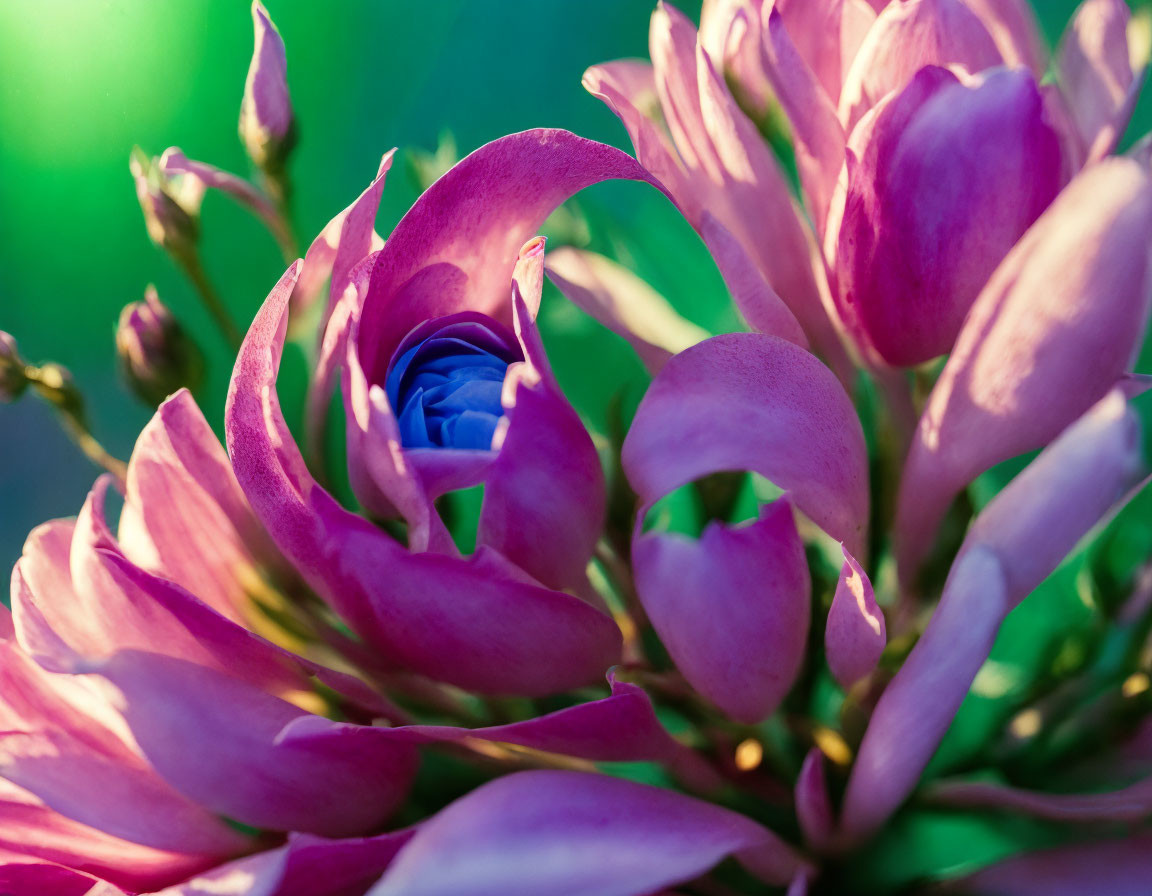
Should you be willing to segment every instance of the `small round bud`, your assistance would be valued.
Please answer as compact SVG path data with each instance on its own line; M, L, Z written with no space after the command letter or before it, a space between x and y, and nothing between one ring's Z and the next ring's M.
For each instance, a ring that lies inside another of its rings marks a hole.
M116 344L122 370L129 385L141 399L153 406L158 405L173 393L184 387L195 389L201 382L204 370L203 356L194 342L190 339L171 313L160 301L154 287L149 286L142 301L130 303L121 311L116 336Z
M262 4L257 0L252 5L255 41L254 51L246 80L239 121L239 134L249 156L256 165L268 173L281 169L295 142L295 123L286 77L286 56L283 40Z
M193 201L181 202L181 196L156 163L138 148L134 148L130 157L130 170L135 181L137 194L144 217L148 233L153 242L175 256L186 257L193 251L199 237L199 197L195 197Z
M22 394L27 385L27 378L25 374L26 365L19 355L15 339L8 332L0 331L0 402L9 402L14 400Z

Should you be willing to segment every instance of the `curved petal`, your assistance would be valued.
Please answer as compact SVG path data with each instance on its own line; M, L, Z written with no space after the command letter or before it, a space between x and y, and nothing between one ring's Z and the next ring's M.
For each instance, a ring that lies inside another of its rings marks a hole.
M221 191L256 215L274 235L283 236L283 225L275 206L267 195L246 180L209 164L188 159L178 147L169 147L161 156L159 167L166 175L183 175L193 178L205 187Z
M227 440L237 478L254 508L286 556L362 637L382 651L384 658L436 679L479 691L538 695L576 687L600 676L618 657L622 638L612 619L575 597L515 580L496 570L483 549L467 560L436 554L412 554L366 520L344 510L310 477L285 425L274 388L283 343L287 301L296 278L296 266L283 277L261 309L243 345L231 385L226 418Z
M1028 71L997 69L972 84L963 84L946 69L927 67L916 74L909 85L855 129L851 144L861 162L849 169L846 203L837 250L835 288L843 317L856 319L872 347L892 366L913 366L950 351L968 311L995 268L1061 190L1063 170L1060 139L1047 122L1041 93Z
M940 781L931 786L928 796L933 803L956 807L1014 812L1046 820L1076 824L1090 822L1141 822L1152 814L1152 779L1147 778L1118 790L1096 793L1056 793L1028 790L997 784L975 781Z
M1092 843L1066 844L1054 849L1022 854L991 866L957 881L959 891L972 896L1084 896L1093 892L1110 896L1144 896L1152 870L1152 834L1135 834L1123 839Z
M1044 445L1107 393L1127 372L1142 338L1152 292L1152 266L1147 235L1152 231L1152 174L1130 159L1110 159L1085 169L1061 194L1003 262L975 302L950 357L931 394L913 440L903 475L896 527L898 561L902 580L911 582L928 551L951 499L978 474L1002 461Z
M127 649L90 668L117 688L121 709L141 750L159 773L177 789L214 811L256 828L303 831L330 836L350 836L377 828L405 795L417 763L413 748L392 741L387 729L330 722L223 673L184 660ZM313 724L307 736L291 737L285 733L289 723L304 716Z
M429 319L464 310L478 311L510 323L507 295L519 251L556 207L583 188L608 179L632 179L654 183L651 176L636 160L617 149L558 130L539 129L503 137L476 150L431 186L396 226L377 259L363 307L359 341L360 360L371 381L378 382L395 346L411 329ZM462 275L452 280L417 285L414 280L425 268L448 264Z
M623 266L601 255L571 247L562 247L547 253L546 270L549 278L571 302L631 344L651 374L657 373L672 355L709 337L707 332L684 319L648 284Z
M759 473L787 491L797 507L856 555L864 544L869 504L864 439L854 408L833 374L809 353L779 338L754 334L731 334L709 339L675 356L651 385L638 410L622 450L622 463L629 480L645 506L704 475L723 471L746 470Z
M806 301L823 315L810 263L804 261L805 238L794 209L787 207L782 214L769 213L755 223L758 236L773 248L773 255L757 254L737 235L745 231L737 228L733 214L718 211L733 193L706 177L695 176L686 170L663 128L640 109L659 101L653 68L643 63L620 61L592 67L585 74L583 84L588 91L606 103L626 127L640 162L663 184L686 219L699 232L719 266L739 310L752 327L807 344L795 336L796 325L807 319L797 316L795 304L785 304L781 296L789 296L788 302ZM740 113L733 113L710 75L713 116L733 127ZM779 210L781 201L790 206L786 188L777 191L778 174L761 174L774 193L768 207ZM843 352L834 338L824 338L820 346L839 359ZM834 337L826 317L815 329ZM757 278L749 276L750 259L761 273ZM756 160L765 150L750 142ZM730 152L739 153L739 144Z
M821 849L830 844L835 830L835 817L827 787L823 755L818 747L812 747L806 756L796 781L795 792L795 801L797 818L807 843L816 849Z
M698 540L674 534L649 533L634 539L632 551L636 589L648 616L680 672L693 687L736 720L753 725L773 712L793 685L803 662L809 624L811 584L802 542L796 531L790 503L783 498L764 510L761 520L738 527L711 522Z
M401 852L370 896L444 896L466 892L473 896L501 896L513 892L585 894L621 896L658 891L664 887L699 875L732 853L771 882L783 884L803 865L793 852L766 829L735 813L672 792L609 777L562 771L522 772L495 780L454 803L423 825Z
M1142 471L1137 421L1119 392L1112 393L1066 431L990 502L972 526L946 583L941 601L921 638L879 700L867 730L845 796L842 824L847 835L856 839L875 831L912 791L986 658L1004 617L1047 576L1093 525L1129 496Z
M334 840L307 834L290 834L287 845L223 865L178 885L159 892L154 896L347 896L364 892L388 866L400 848L410 840L414 832L409 829L371 837Z
M125 556L138 565L180 584L221 614L239 622L250 597L243 584L257 574L261 566L277 569L284 562L253 514L235 478L225 452L189 392L182 390L163 403L139 436L128 465L125 503L119 523L119 541Z
M866 112L891 91L900 89L925 65L959 65L973 74L1000 65L1003 60L990 34L978 16L961 0L903 0L886 5L865 38L846 77L839 104L839 118L849 134Z
M41 800L10 782L0 779L0 891L18 894L61 894L68 891L45 886L22 889L4 876L12 871L5 863L16 858L28 863L42 861L84 870L133 891L148 890L185 877L213 864L230 853L198 855L192 852L160 850L119 839L101 830L74 821L47 807ZM137 808L138 815L151 814L152 806L147 813Z
M846 549L843 549L844 561L828 616L825 633L825 647L828 664L835 678L845 690L873 672L887 643L885 617L876 602L871 582L862 567Z
M379 207L387 173L390 169L396 150L392 149L382 156L376 176L356 200L332 219L310 245L305 254L299 279L291 300L292 315L303 313L320 297L324 283L330 279L329 299L321 325L322 330L331 314L332 309L347 285L349 273L356 264L372 252L379 237L375 234L374 223Z
M818 235L824 233L833 191L844 163L845 131L838 118L833 100L820 84L794 42L784 17L774 4L764 4L761 21L750 20L749 28L753 30L753 41L760 34L761 65L766 79L771 85L792 126L796 141L797 161Z
M965 0L966 4L975 12L987 29L1006 65L1013 67L1027 67L1038 81L1046 74L1049 62L1047 50L1031 3L1027 0Z
M0 850L0 885L5 893L10 893L14 896L29 896L50 893L54 896L128 896L123 890L111 884L96 879L90 875L54 864L23 860L23 856L9 856Z
M1059 53L1060 85L1067 99L1071 113L1092 156L1098 158L1110 152L1123 134L1134 105L1135 94L1139 89L1145 73L1133 71L1127 32L1131 17L1129 5L1121 0L1086 0L1080 6L1063 39ZM1147 65L1146 57L1140 64Z

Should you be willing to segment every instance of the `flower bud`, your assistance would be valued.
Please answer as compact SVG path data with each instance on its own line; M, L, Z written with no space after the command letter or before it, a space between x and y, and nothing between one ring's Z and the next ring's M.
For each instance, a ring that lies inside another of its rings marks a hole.
M193 251L199 236L199 205L203 190L180 191L177 183L166 177L154 161L138 148L134 148L130 157L130 167L149 236L155 244L177 257L186 257Z
M239 134L249 156L264 171L274 171L281 167L295 143L294 117L286 77L286 58L283 40L259 0L252 3L255 38L255 46L247 77L240 111Z
M25 375L25 364L19 355L15 340L8 332L0 331L0 402L11 402L21 395L27 384L27 379Z
M142 301L130 303L121 311L116 336L117 351L126 380L136 394L154 407L184 386L194 390L202 379L204 364L200 350L187 335L171 313L160 301L154 287L149 286Z

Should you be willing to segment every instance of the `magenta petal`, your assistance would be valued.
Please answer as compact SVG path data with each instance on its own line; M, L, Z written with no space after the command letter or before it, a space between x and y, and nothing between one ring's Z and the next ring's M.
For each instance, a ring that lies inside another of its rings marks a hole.
M254 51L246 79L239 120L239 133L251 159L261 166L282 162L281 153L293 127L293 112L287 84L285 47L281 36L259 0L254 0L252 7L255 41Z
M95 840L98 852L119 850L154 865L190 866L237 854L252 846L249 838L233 830L201 806L177 792L143 760L124 730L124 718L109 702L107 692L95 681L44 671L11 642L1 642L0 662L4 699L0 706L0 765L4 778L27 793L11 793L4 797L13 804L48 807L71 821L58 825L40 813L33 813L57 833L49 838L62 849L69 845L64 833L82 825L101 831L78 841Z
M1092 158L1098 158L1109 153L1120 139L1131 115L1136 93L1145 74L1133 72L1127 32L1131 14L1128 4L1120 0L1084 0L1064 36L1059 55L1060 85L1068 101L1069 107Z
M81 869L135 891L149 890L175 879L180 879L218 861L229 853L199 855L182 851L168 852L121 840L98 829L78 823L52 810L30 793L6 781L0 780L0 892L31 896L64 894L70 892L63 887L56 889L42 882L40 886L17 884L9 860L27 863L45 862ZM147 813L137 805L134 810L140 814L154 814L155 807L150 806ZM25 868L46 868L54 866L27 864ZM79 893L86 894L88 890L80 887Z
M668 734L657 718L647 694L638 686L617 680L610 674L611 696L581 704L531 719L505 725L474 729L425 725L407 726L392 730L402 742L425 743L473 738L517 745L537 750L600 762L635 761L662 761L677 764L688 750Z
M410 553L365 519L344 510L310 476L284 422L274 387L283 343L287 303L298 268L293 268L283 277L258 314L242 348L233 377L226 416L228 443L237 477L257 513L285 553L305 577L360 634L383 653L384 659L437 679L478 691L539 695L569 689L596 679L619 658L621 635L612 619L574 596L514 579L490 560L491 550L481 550L467 560L444 555Z
M846 77L839 105L840 119L848 134L868 110L890 92L901 88L925 65L958 65L973 74L1002 64L1003 60L987 29L975 13L961 0L902 0L887 5L869 31Z
M780 338L753 334L728 334L707 340L675 356L654 380L638 410L622 450L622 462L629 481L646 506L684 485L714 472L747 470L759 473L787 492L797 507L856 555L863 552L869 502L864 439L853 405L833 374L811 354Z
M13 896L39 896L46 893L55 896L128 896L123 890L109 883L98 880L87 874L54 864L25 861L22 856L12 856L13 862L4 851L0 849L0 891Z
M834 677L845 690L873 672L886 645L886 625L883 613L877 605L870 580L861 566L845 549L843 565L828 616L825 634L825 646L828 663Z
M839 238L835 289L843 317L857 321L869 344L892 366L912 366L950 351L968 310L998 264L1055 197L1063 182L1062 152L1058 136L1047 123L1043 99L1030 73L1020 70L995 70L973 85L963 84L945 69L929 67L919 71L909 86L862 121L850 143L860 161L849 168L846 203Z
M585 578L585 570L601 530L606 505L604 480L595 446L576 413L562 396L541 385L531 386L520 383L515 389L515 406L507 410L509 427L497 458L488 471L476 542L495 549L549 588L576 588Z
M711 522L698 540L674 534L649 533L635 538L632 551L637 592L651 621L681 673L693 687L738 721L751 724L763 720L778 706L793 684L803 661L810 616L810 581L804 550L793 521L791 504L785 498L768 507L759 521L738 527Z
M829 846L834 833L835 818L824 771L824 758L818 747L812 747L806 756L797 779L795 789L795 801L797 818L806 841L811 847L818 850Z
M1152 836L1142 832L1123 839L1092 843L1066 844L1054 849L1022 854L986 868L956 882L960 891L971 896L1087 896L1093 894L1112 896L1145 896L1152 873Z
M930 797L933 803L954 807L1013 812L1047 820L1077 824L1089 822L1141 822L1152 814L1152 778L1146 778L1124 788L1100 793L1055 793L1026 790L1003 785L976 781L943 781L931 786Z
M475 310L509 323L508 289L519 251L554 209L578 190L607 179L653 180L634 158L612 147L586 140L564 131L539 129L503 137L476 150L428 189L399 222L378 257L365 300L359 334L359 357L369 378L383 371L397 343L413 328L426 320L464 310ZM456 276L421 279L426 270L451 267Z
M372 837L339 839L329 839L307 834L290 833L287 844L279 848L228 863L159 893L155 896L350 896L364 892L386 869L396 854L413 836L412 829Z
M275 569L284 562L253 514L236 481L225 452L189 393L183 390L164 402L139 436L127 469L125 505L120 518L119 540L125 556L144 569L161 574L191 591L216 611L238 622L250 599L244 585L262 567Z
M1059 437L985 508L972 526L945 585L943 596L926 630L882 696L871 719L847 788L842 821L845 832L854 839L875 831L913 789L990 651L1004 617L1047 576L1092 526L1127 497L1142 473L1137 421L1119 392L1113 392Z
M773 4L765 3L761 19L750 19L750 27L759 38L762 68L794 130L798 164L818 235L824 233L833 191L844 163L845 131L837 116L833 98L819 83L795 44L782 14Z
M785 884L802 865L797 856L770 832L736 813L668 791L605 776L559 771L535 771L500 778L458 800L422 826L369 896L459 896L505 896L509 893L573 893L621 896L649 893L702 874L731 853L772 883Z
M1108 392L1127 373L1140 343L1148 314L1152 268L1146 238L1152 227L1152 174L1130 159L1110 159L1087 168L1061 194L1003 262L975 302L920 421L904 470L896 529L900 577L910 583L928 551L951 499L978 474L1004 460L1043 446Z
M337 723L308 714L295 706L225 674L178 659L131 650L121 652L92 669L113 684L121 695L123 712L142 751L152 764L172 785L208 808L248 825L262 828L305 831L331 836L349 836L377 827L404 796L415 767L414 750L391 739L386 729ZM312 724L306 736L290 737L289 723L305 717Z

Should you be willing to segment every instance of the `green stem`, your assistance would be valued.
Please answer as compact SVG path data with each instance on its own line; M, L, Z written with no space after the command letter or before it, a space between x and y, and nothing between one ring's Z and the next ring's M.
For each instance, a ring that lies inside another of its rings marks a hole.
M233 351L238 351L241 344L240 332L228 312L219 294L206 274L198 252L192 251L176 258L199 294L205 306L223 336Z

